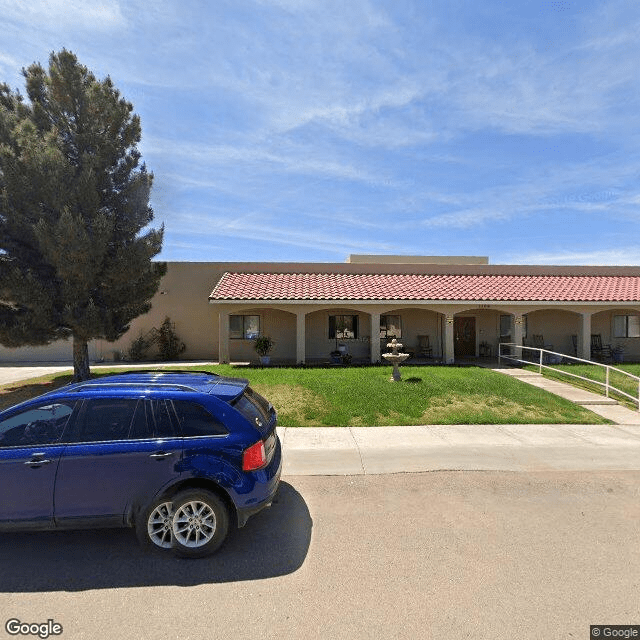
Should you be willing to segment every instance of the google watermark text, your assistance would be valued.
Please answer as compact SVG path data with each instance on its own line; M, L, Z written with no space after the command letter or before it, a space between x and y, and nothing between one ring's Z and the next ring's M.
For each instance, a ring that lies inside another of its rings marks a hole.
M23 622L16 618L10 618L5 624L5 629L10 636L35 636L44 640L53 636L58 636L62 634L63 628L61 624L56 622L52 619L49 619L45 622L40 623L34 622Z

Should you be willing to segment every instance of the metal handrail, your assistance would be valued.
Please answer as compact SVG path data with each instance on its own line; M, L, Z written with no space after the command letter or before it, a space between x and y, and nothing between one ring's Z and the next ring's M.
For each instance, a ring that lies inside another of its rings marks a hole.
M638 411L640 411L640 378L623 370L613 366L588 360L541 348L530 347L513 343L498 343L498 359L500 363L504 359L529 365L537 364L540 375L543 369L549 369L566 376L579 379L604 388L606 397L609 398L611 391L627 398L638 405ZM559 364L567 360L590 365L605 368L605 382L599 381L562 370L549 364ZM634 396L616 387L610 383L610 375L612 371L624 375L636 382L637 394ZM536 361L523 359L523 350L538 353ZM503 353L503 347L519 350L520 358L516 357L510 353ZM553 361L559 359L557 363Z

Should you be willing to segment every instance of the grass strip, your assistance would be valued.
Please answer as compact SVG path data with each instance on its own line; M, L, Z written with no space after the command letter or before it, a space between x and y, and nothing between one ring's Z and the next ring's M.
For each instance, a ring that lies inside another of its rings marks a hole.
M280 425L289 427L348 426L381 426L439 424L602 424L608 421L564 399L499 373L481 367L402 367L402 382L390 382L390 368L378 367L316 369L310 368L256 368L221 365L190 368L194 370L205 370L224 375L248 378L255 389L270 400L278 412ZM0 409L18 402L71 382L71 376L58 374L19 383L13 383L0 390ZM116 367L106 370L94 370L95 377L125 370Z

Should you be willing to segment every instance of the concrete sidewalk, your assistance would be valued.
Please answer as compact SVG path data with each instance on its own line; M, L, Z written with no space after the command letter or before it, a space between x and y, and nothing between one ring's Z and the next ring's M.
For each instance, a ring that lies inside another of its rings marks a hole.
M278 428L283 447L283 475L349 475L456 470L530 471L555 470L640 470L640 426L634 425L450 425L338 428Z
M60 364L54 363L39 365L27 363L22 365L10 364L0 364L0 385L7 384L20 381L52 374L66 372L73 373L73 364ZM178 362L133 364L128 362L115 362L107 364L91 364L91 370L112 369L119 367L124 367L136 369L157 369L163 367L174 367L178 366L187 367L198 366L217 365L217 362L202 361L190 362L180 361Z
M545 378L539 374L518 369L500 369L501 372L582 405L615 423L610 425L442 425L334 428L278 428L283 447L283 475L349 475L456 470L530 471L553 470L640 470L640 414L603 397ZM0 385L69 369L68 365L0 367Z
M544 377L542 374L524 369L508 368L493 368L494 371L513 377L521 381L562 397L600 415L616 424L633 425L640 425L640 412L626 408L613 399L575 387L565 383Z

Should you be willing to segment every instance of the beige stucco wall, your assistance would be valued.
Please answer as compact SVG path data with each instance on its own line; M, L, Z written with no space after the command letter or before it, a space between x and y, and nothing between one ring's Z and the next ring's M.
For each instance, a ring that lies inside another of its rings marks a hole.
M223 273L217 263L185 263L179 262L168 264L167 274L162 281L158 292L152 300L152 309L148 313L137 318L132 323L129 332L114 343L98 340L98 352L107 360L113 359L113 351L126 352L135 338L146 333L153 327L159 327L167 315L175 324L176 332L188 348L182 356L184 360L199 359L213 359L217 354L217 312L208 302L208 297L214 285Z
M418 335L425 335L429 336L430 345L433 351L433 358L439 358L442 353L441 327L442 315L430 310L401 307L391 309L385 309L383 314L397 315L401 315L402 338L397 340L407 347L412 349L417 350L418 346ZM382 351L387 351L386 346L387 340L381 341Z
M261 334L270 336L275 342L274 350L269 355L275 359L290 361L296 360L295 346L296 319L294 314L270 308L255 308L247 307L242 310L243 315L260 315ZM249 362L254 363L258 362L258 356L254 348L253 340L231 339L229 343L231 360L235 362ZM217 314L215 314L215 322L210 328L211 340L211 344L215 344L215 360L218 356L218 350L217 329L218 325Z
M589 305L555 304L551 305L454 303L427 304L418 302L377 304L362 303L328 304L275 303L209 304L208 297L224 271L252 273L263 272L293 273L298 272L321 273L451 273L589 275L640 275L640 269L631 267L557 267L468 264L404 264L379 262L374 264L342 263L208 263L172 262L148 313L134 320L128 333L115 343L96 341L90 345L90 358L112 360L115 353L126 352L135 338L160 325L167 315L175 323L176 331L187 347L182 360L217 360L219 353L218 328L218 310L223 307L235 313L250 313L252 309L262 316L263 330L277 342L273 358L291 361L296 360L296 312L306 310L306 357L326 359L336 342L328 339L328 317L330 313L357 313L360 317L360 338L350 344L350 351L355 357L366 358L370 352L370 313L399 313L403 319L403 342L409 346L417 346L417 335L429 334L436 358L441 355L444 315L460 313L476 316L476 350L481 341L489 342L496 352L500 313L528 314L529 331L525 343L530 344L533 333L543 333L545 342L566 353L572 353L571 335L578 333L581 322L580 312L593 313L591 333L600 333L605 343L622 343L627 359L640 360L640 338L612 339L613 315L617 313L640 314L640 303L623 306L613 304ZM71 342L66 341L39 348L8 349L0 346L0 362L72 361ZM256 355L250 342L230 341L231 359L255 361Z
M559 309L533 311L528 314L528 334L524 344L533 346L533 335L542 335L546 346L549 350L573 355L574 350L571 336L579 334L580 320L580 315L576 313ZM596 327L592 326L592 332L597 334Z
M15 348L8 348L0 345L0 363L43 362L61 363L73 361L72 340L66 340L64 341L59 341L47 346ZM89 357L93 360L97 359L96 345L92 343L89 347Z
M619 307L614 309L605 311L595 314L592 318L592 333L596 334L600 333L604 344L618 345L623 347L625 360L636 361L640 361L640 338L614 338L614 321L613 319L615 315L638 315L638 309Z
M399 264L405 265L412 264L462 265L470 264L479 265L485 265L489 263L488 257L482 256L422 256L400 255L379 255L351 254L346 262L354 264L374 264L378 265Z

